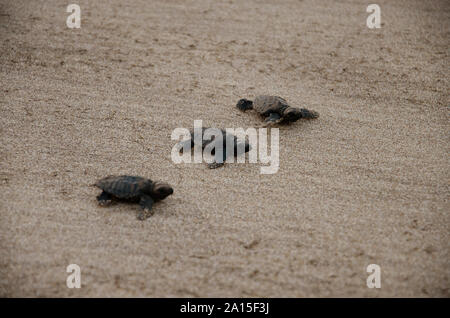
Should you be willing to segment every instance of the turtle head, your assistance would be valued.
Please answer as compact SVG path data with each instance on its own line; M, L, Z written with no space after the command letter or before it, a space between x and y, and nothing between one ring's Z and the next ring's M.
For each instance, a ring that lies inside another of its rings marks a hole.
M169 184L157 181L157 182L154 183L151 193L151 197L156 200L162 200L166 198L166 197L170 195L174 192L172 187Z
M246 111L246 110L254 108L253 107L253 102L249 100L245 99L240 99L237 104L236 107L242 111Z
M284 112L283 115L284 119L289 122L294 122L301 118L302 117L302 113L300 109L292 107L288 107Z

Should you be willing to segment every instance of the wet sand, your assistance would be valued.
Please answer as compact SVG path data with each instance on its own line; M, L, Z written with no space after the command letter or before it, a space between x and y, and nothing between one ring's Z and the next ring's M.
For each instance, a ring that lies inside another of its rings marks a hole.
M382 29L366 28L366 2L362 1L137 1L77 1L81 8L81 29L67 29L66 3L51 1L0 1L0 295L10 297L350 297L449 297L449 42L450 6L448 1L380 1ZM239 98L252 98L259 94L281 95L294 105L319 111L321 118L280 127L280 169L275 175L260 175L260 164L230 164L212 171L203 164L173 164L170 155L172 147L171 132L178 127L192 128L194 120L203 120L204 125L222 127L254 127L262 123L254 113L241 113L234 107ZM138 205L117 204L105 209L98 206L95 198L99 190L89 185L109 174L134 174L170 182L176 193L154 207L156 215L142 223L136 219ZM73 263L81 266L81 289L66 288L66 267ZM366 268L370 263L381 266L381 289L368 289Z

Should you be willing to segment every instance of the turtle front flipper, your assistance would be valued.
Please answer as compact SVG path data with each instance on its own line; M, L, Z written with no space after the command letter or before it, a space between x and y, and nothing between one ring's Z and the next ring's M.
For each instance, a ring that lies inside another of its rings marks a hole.
M227 158L226 143L224 140L222 154L222 159L220 156L220 152L215 152L215 148L214 147L215 162L210 163L207 165L209 169L215 169L224 166L224 164ZM221 146L220 144L219 146Z
M270 113L270 114L265 120L263 125L261 126L265 127L275 125L279 123L283 120L279 114L277 113Z
M105 206L109 205L112 201L112 195L104 191L99 195L97 196L98 204L101 206Z
M221 163L217 162L212 162L214 163L209 163L208 166L209 169L214 169L224 166L224 162Z
M137 217L138 219L142 221L153 215L154 213L152 210L152 208L154 201L149 195L142 195L139 203L142 209L142 211L140 211Z

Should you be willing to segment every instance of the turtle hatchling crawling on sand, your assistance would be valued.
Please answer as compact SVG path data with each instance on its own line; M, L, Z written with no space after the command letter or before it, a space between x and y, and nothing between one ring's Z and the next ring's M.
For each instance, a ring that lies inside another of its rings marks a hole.
M113 200L133 202L139 203L142 209L142 210L138 215L138 220L144 220L149 216L153 215L152 210L153 203L164 199L173 193L173 189L169 184L161 182L155 182L149 179L137 176L131 176L124 175L120 176L109 176L99 180L94 185L103 190L101 194L97 196L98 203L103 206L108 204Z
M189 149L193 148L197 141L200 143L202 151L207 147L211 149L211 154L215 156L215 162L209 163L207 168L214 169L223 166L229 154L232 150L235 157L236 156L251 150L251 146L247 141L243 142L239 141L237 137L223 129L202 127L190 130L190 139L180 142L178 145L180 153L183 153L184 149ZM217 132L218 136L222 135L222 144L220 140L215 138L216 136L213 134L207 136L204 132ZM230 145L234 145L234 149L229 149L227 153L227 140ZM220 152L216 150L220 147L222 150L222 156L220 156ZM195 138L196 132L198 135L198 139Z
M236 106L241 110L245 111L249 109L253 109L258 112L261 116L265 118L265 126L281 123L287 123L294 122L301 118L310 119L318 118L320 116L317 112L302 108L291 107L286 100L277 96L262 95L257 97L252 101L245 99L239 100Z

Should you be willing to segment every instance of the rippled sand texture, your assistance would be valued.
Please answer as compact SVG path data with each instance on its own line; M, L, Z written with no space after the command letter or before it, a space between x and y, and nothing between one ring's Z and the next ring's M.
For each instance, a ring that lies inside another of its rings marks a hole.
M366 27L368 1L183 1L141 1L81 0L81 30L66 28L66 3L59 1L15 1L0 2L0 296L79 296L222 297L399 296L449 296L449 54L450 6L448 1L377 1L381 8L382 29L372 30ZM262 123L254 113L240 113L234 106L241 97L253 98L256 94L277 94L294 104L316 110L322 115L318 120L298 123L280 129L280 171L273 175L259 175L260 164L230 164L212 171L203 164L173 164L170 155L174 143L169 136L175 127L192 128L194 119L201 119L205 125L223 127L253 127ZM155 206L155 215L143 223L136 220L138 205L118 204L106 209L98 206L95 197L99 191L89 185L102 176L128 173L167 181L175 187L174 195ZM81 266L82 289L66 288L66 267L73 263ZM381 289L368 289L366 284L368 264L381 265Z

